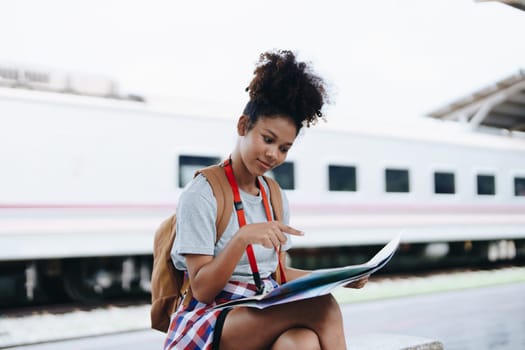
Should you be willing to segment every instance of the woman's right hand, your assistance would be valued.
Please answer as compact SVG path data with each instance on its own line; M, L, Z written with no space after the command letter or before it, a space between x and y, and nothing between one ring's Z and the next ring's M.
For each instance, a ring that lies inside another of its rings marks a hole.
M285 243L287 239L285 233L286 233L298 236L304 236L303 232L277 221L272 221L270 222L256 223L244 225L238 232L239 238L243 239L246 245L253 244L260 244L267 248L276 248Z

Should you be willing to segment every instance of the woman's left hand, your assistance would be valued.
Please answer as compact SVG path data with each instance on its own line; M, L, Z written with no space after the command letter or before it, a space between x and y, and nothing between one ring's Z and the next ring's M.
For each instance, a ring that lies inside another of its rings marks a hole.
M359 289L363 288L368 281L369 277L368 275L357 280L344 285L345 288L350 288Z

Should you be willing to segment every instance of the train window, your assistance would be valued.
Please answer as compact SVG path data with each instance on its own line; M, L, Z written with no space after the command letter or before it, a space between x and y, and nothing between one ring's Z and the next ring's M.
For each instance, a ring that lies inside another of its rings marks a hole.
M356 176L356 166L347 166L329 165L328 169L329 175L329 191L357 191Z
M276 180L279 184L281 188L287 190L291 190L295 189L295 183L294 178L295 180L294 169L294 162L285 162L279 166L268 173L268 175Z
M477 194L482 195L495 195L495 176L493 175L477 175Z
M409 183L409 171L405 169L385 169L385 178L386 192L410 192Z
M525 196L525 177L515 177L514 180L514 192L515 196Z
M455 174L446 172L434 172L434 193L439 194L455 194Z
M178 161L179 165L178 170L178 186L181 188L185 186L194 176L195 171L202 168L210 165L217 164L222 160L218 157L202 156L184 155L180 155Z

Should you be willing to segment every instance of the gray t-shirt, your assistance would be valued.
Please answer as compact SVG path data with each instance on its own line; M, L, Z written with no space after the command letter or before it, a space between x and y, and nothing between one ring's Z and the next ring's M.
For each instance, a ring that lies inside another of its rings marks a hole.
M237 215L234 209L227 226L220 240L215 245L216 235L216 228L215 224L217 212L217 204L210 185L203 175L199 175L190 182L180 196L176 211L177 218L176 229L177 234L171 252L172 261L178 270L187 270L184 254L190 254L217 255L227 244L239 229ZM241 199L243 203L247 224L267 221L266 215L261 195L255 196L240 190ZM277 254L274 249L266 248L258 244L254 244L253 248L261 278L267 277L276 270L278 262ZM254 282L246 253L244 253L232 275L231 280L246 282ZM283 223L289 224L289 207L285 192L281 190L283 202ZM280 248L284 251L291 247L291 238L287 234L287 242ZM268 187L264 180L261 180L268 196L270 196Z

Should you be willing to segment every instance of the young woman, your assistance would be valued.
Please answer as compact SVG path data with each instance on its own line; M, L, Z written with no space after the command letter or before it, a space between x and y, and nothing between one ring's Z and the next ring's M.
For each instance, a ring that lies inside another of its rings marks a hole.
M177 234L172 250L172 257L176 268L187 271L193 295L191 301L182 304L172 318L164 349L342 349L346 348L341 314L337 302L329 295L270 307L262 310L244 307L225 309L212 309L216 305L228 300L256 294L256 287L246 252L248 246L252 246L264 289L274 288L277 284L271 277L278 264L278 253L284 262L286 250L291 246L290 235L303 235L301 231L289 226L289 207L283 191L282 196L284 210L282 222L268 221L262 197L269 194L268 186L260 176L283 163L301 128L315 123L322 115L321 109L327 98L324 82L304 62L298 62L291 51L275 51L262 54L254 72L255 76L247 89L250 99L237 123L238 140L228 162L239 190L247 224L240 227L235 209L225 231L219 241L215 243L217 206L210 186L202 175L197 176L186 188L180 198L177 210ZM292 280L310 272L287 267L284 263L286 280ZM366 282L366 278L349 286L360 289Z

